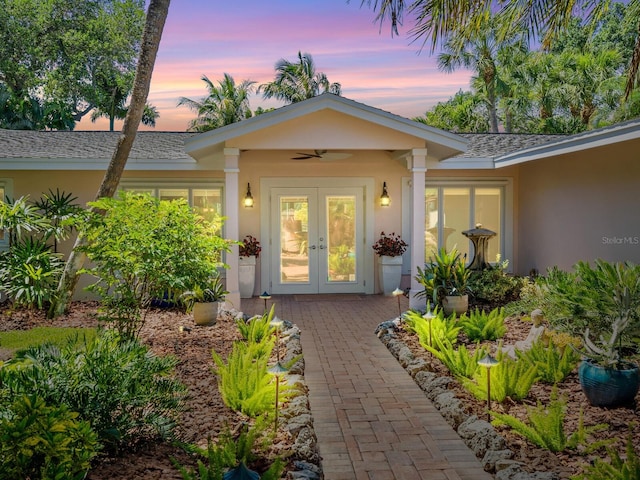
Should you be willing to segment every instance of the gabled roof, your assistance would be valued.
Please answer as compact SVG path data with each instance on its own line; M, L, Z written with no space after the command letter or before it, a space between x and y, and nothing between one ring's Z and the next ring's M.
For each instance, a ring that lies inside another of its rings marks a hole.
M372 125L381 127L415 137L423 142L415 148L428 148L430 156L440 159L447 158L467 149L467 141L458 135L435 128L334 94L325 93L315 97L279 108L251 118L204 133L186 141L186 152L198 159L209 159L221 154L224 148L230 146L242 149L242 145L234 144L234 140L258 131L276 126L285 122L299 120L306 116L323 111L337 112ZM328 148L332 145L318 145L311 148Z

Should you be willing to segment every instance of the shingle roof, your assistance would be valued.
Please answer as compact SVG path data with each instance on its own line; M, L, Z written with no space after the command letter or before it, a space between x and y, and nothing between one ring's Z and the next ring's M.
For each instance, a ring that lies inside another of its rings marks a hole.
M110 159L113 154L120 132L90 131L69 131L40 132L28 131L0 130L0 158L66 159ZM138 132L129 158L145 160L192 160L190 156L185 152L184 143L194 133L172 132L153 132L144 131Z
M0 130L0 158L69 159L110 159L113 153L120 132L89 131L55 132L45 132ZM557 135L512 134L473 134L463 133L459 135L469 141L468 150L453 158L492 158L525 148L557 140L567 136ZM137 134L130 157L143 160L193 160L185 151L184 145L185 141L197 134L182 132L156 132L142 131Z
M468 147L467 151L457 155L453 158L493 158L522 149L555 141L562 138L566 138L566 135L528 134L484 133L480 134L460 133L459 135L469 141Z

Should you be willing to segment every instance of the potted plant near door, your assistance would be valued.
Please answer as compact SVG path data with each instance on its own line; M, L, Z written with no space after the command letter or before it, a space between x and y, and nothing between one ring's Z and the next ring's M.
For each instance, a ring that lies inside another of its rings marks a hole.
M394 290L400 287L402 272L402 257L408 246L401 238L400 236L393 233L389 235L381 231L381 236L376 243L372 247L379 257L379 281L384 295L391 295Z
M219 307L219 303L223 301L228 293L219 277L214 277L210 284L204 287L197 285L192 289L183 293L181 297L186 307L187 312L192 312L196 325L206 326L214 324L217 318Z
M424 269L418 268L416 279L424 288L420 296L425 296L432 299L434 304L441 305L445 314L449 315L453 313L459 314L466 313L468 309L469 280L471 273L465 263L465 258L455 247L448 253L443 246L433 260L425 265Z
M610 408L632 404L640 387L640 369L633 359L638 352L640 333L640 266L627 262L610 263L598 259L593 266L585 262L579 262L575 267L575 272L561 273L557 270L550 272L545 283L553 308L564 309L571 321L567 323L572 333L582 333L583 345L579 351L583 357L578 373L582 389L591 405Z
M239 286L241 298L252 298L255 286L255 271L257 260L261 251L260 243L256 238L251 235L247 235L239 246Z

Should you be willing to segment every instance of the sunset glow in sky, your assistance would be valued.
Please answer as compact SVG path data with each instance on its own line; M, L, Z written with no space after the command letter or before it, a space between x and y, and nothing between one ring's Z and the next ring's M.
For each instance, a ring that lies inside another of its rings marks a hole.
M342 96L409 118L422 115L437 102L446 100L458 91L469 87L470 73L466 71L447 74L437 70L436 55L429 55L429 45L419 54L421 43L411 43L405 31L412 25L407 24L399 37L391 37L389 25L380 26L374 22L375 14L367 7L360 7L360 0L269 0L172 0L153 75L149 100L160 112L155 131L184 131L196 114L186 107L176 107L181 96L199 100L207 94L201 75L207 75L215 84L227 72L239 83L247 78L259 84L274 80L274 65L281 58L296 62L298 50L312 54L317 71L325 73L330 81L342 83ZM93 123L87 118L75 126L77 130L107 130L107 119ZM260 94L251 97L251 109L283 106L282 102L263 100ZM122 123L117 121L115 129L121 129Z

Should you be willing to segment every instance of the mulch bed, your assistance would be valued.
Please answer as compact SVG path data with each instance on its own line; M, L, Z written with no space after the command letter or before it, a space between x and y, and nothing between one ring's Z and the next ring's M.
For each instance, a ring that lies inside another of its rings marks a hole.
M205 327L196 326L191 315L176 310L159 309L150 311L139 338L158 355L175 355L179 360L175 375L187 386L189 393L185 410L181 417L176 433L180 441L206 448L208 438L216 439L226 426L233 430L248 419L224 405L212 369L214 365L211 353L212 349L225 358L231 350L233 341L241 337L232 319L220 320L214 325ZM121 480L142 479L164 480L183 479L171 461L172 456L182 465L195 466L195 458L187 454L180 447L166 443L140 444L134 450L123 452L117 456L102 456L96 461L87 478L91 480ZM71 305L69 314L54 320L47 320L43 312L3 309L0 313L0 331L32 328L38 326L95 327L97 323L97 303L78 303ZM290 448L288 436L280 431L268 454L277 456ZM178 330L181 325L189 328L190 332Z
M565 433L570 434L576 431L581 410L585 426L605 423L609 425L607 430L592 434L592 441L611 439L611 446L624 456L627 439L631 429L636 450L640 455L640 412L638 408L640 404L640 393L636 398L635 406L630 408L604 409L589 405L581 389L576 370L558 385L558 395L567 399L567 416L565 420ZM589 464L597 458L608 459L605 448L587 455L582 449L555 453L535 446L506 427L496 427L507 443L507 447L514 452L514 460L522 462L526 471L535 472L554 471L563 479L580 472L585 464ZM541 383L535 383L527 398L521 402L507 401L501 404L492 401L492 410L512 415L525 421L527 407L536 406L537 402L548 404L551 395L552 387ZM452 376L447 368L438 360L432 357L420 344L416 335L401 330L397 335L410 349L415 357L424 359L430 366L431 370L445 376ZM453 390L465 406L467 413L476 415L480 418L487 418L487 401L480 401L455 381L450 383L448 388ZM528 318L516 316L505 319L508 329L503 341L503 345L513 345L516 341L525 339L531 327L531 323ZM497 348L496 342L484 342L491 346L494 356ZM474 344L466 344L467 348L472 349Z

